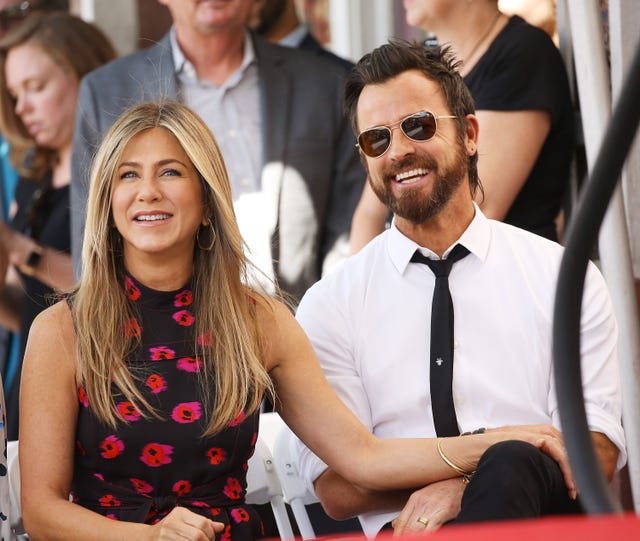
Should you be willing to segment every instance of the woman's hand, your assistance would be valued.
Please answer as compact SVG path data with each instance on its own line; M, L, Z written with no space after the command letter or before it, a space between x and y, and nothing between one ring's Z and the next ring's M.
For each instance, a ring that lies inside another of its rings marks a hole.
M217 532L223 531L224 527L223 523L213 521L182 507L176 507L169 514L156 524L151 526L148 541L213 541Z

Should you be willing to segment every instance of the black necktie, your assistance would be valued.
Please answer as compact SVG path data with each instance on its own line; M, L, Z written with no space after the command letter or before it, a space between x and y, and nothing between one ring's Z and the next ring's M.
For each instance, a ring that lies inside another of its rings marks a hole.
M454 263L470 253L464 246L458 244L452 250L446 260L433 260L426 257L416 250L410 261L428 265L436 277L433 298L431 320L430 367L430 387L434 424L437 436L441 437L456 436L460 434L457 421L453 399L452 390L453 358L453 338L454 318L452 301L449 289L448 278L451 269Z

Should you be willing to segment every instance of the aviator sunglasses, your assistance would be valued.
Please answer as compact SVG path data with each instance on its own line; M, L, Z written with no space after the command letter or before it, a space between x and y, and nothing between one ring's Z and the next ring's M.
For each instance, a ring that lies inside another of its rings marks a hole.
M413 141L422 142L429 140L437 133L437 119L452 119L457 117L450 115L443 115L439 116L427 111L419 111L404 118L398 122L388 126L377 126L361 132L358 136L356 147L360 149L364 154L372 158L376 158L382 156L390 147L393 129L400 128L406 137Z

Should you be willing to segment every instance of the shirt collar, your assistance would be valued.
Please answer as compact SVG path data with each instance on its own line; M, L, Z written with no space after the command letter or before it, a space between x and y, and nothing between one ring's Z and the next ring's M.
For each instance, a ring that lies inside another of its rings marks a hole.
M176 75L185 75L197 79L196 70L192 63L186 58L177 41L175 26L171 26L169 36L171 48L175 69ZM249 32L245 32L244 54L242 62L236 73L243 73L250 64L255 61L256 57L253 42L250 36Z
M291 32L282 38L278 43L279 45L296 48L299 47L302 42L307 35L309 31L308 24L301 24Z
M472 221L463 233L444 253L445 259L456 244L461 244L482 261L485 261L488 253L491 236L491 227L490 223L474 201L475 214ZM417 248L426 256L437 259L437 255L427 248L422 247L399 231L396 226L394 220L391 225L387 239L388 252L392 262L400 274L403 274Z

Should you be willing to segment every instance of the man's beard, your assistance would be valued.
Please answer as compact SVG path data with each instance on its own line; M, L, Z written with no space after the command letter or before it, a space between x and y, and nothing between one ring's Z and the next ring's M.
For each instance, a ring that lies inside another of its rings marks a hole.
M380 200L391 209L394 214L416 225L424 223L438 214L451 198L456 190L463 182L468 170L468 157L459 146L454 163L449 167L440 172L436 161L431 156L411 156L382 172L382 181L378 183L371 182L372 189ZM421 195L424 185L414 189L408 188L403 189L401 197L394 195L392 188L396 174L402 171L421 168L429 170L432 177L432 192L427 196Z

